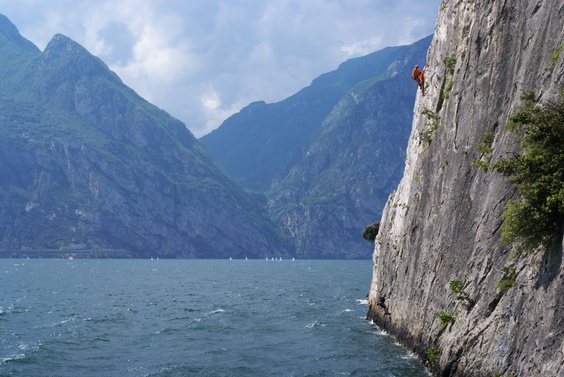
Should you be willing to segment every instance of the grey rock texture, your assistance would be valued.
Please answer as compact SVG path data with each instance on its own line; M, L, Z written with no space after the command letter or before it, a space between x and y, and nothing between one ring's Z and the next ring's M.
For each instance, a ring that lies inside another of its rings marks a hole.
M495 131L494 158L517 151L514 137L503 129L509 116L521 102L520 95L533 89L542 103L555 98L564 84L564 56L554 59L557 46L564 42L564 3L560 1L498 1L454 0L443 2L439 13L433 41L427 59L427 97L418 94L403 180L386 204L373 256L374 273L370 291L369 317L426 360L436 376L564 376L564 268L561 248L557 253L540 251L527 257L513 258L514 250L500 241L501 213L506 202L516 195L516 191L504 177L493 171L485 172L470 165L481 156L475 147L486 131ZM505 293L497 287L504 266L511 266L517 270L516 285ZM450 289L449 282L458 278L475 304L468 310ZM376 305L379 295L392 292L387 302L392 315L388 318ZM436 313L442 310L456 314L456 322L442 327ZM427 133L433 122L422 113L426 108L441 117L437 130ZM453 74L449 73L443 61L446 56L456 58ZM452 76L453 84L446 99L442 94L448 86L448 76ZM436 360L429 360L427 350L437 350Z

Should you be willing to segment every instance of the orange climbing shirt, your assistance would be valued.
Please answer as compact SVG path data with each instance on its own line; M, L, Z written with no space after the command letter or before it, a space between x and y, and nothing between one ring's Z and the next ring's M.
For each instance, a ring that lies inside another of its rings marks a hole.
M417 67L415 68L414 69L412 73L412 77L414 80L418 80L420 78L420 74L421 72Z

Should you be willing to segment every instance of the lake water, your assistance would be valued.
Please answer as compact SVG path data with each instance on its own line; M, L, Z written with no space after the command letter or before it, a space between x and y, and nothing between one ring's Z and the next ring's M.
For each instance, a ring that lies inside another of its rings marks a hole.
M372 261L364 261L162 260L82 260L0 259L0 376L257 376L391 376L404 377L429 376L417 359L374 325L364 319L368 308L363 300L370 285Z

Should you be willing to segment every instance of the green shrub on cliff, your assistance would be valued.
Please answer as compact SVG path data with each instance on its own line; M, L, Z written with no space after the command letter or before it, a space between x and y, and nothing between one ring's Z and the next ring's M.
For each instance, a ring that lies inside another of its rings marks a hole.
M443 88L442 95L443 99L448 99L454 83L453 78L455 66L457 61L455 57L451 56L446 56L442 61L446 68L445 78L445 82Z
M554 55L552 57L552 61L551 68L554 69L559 58L560 57L563 46L562 44L558 44L556 47Z
M461 302L466 309L470 310L474 306L475 302L470 296L464 289L464 283L459 279L454 279L449 282L451 291L457 295L456 300Z
M441 119L439 115L428 108L424 108L422 111L422 115L424 115L427 119L427 123L426 121L427 128L424 132L420 132L420 136L421 140L425 142L428 147L431 143L433 134L437 129L439 125Z
M508 266L504 266L502 269L503 276L502 276L501 280L497 283L497 287L504 293L514 286L515 286L517 275L516 269L513 267Z
M481 154L479 159L472 162L471 165L474 168L480 168L485 171L488 171L491 167L491 161L494 151L492 146L495 139L495 132L491 129L482 135L482 136L479 142L476 146L477 149Z
M432 367L434 366L436 362L439 358L442 348L434 346L432 347L431 347L425 351L425 354L427 358L426 363L427 366Z
M380 222L378 221L377 221L372 224L367 226L366 226L362 233L363 238L368 241L374 242L378 234L380 226Z
M507 203L502 216L502 241L515 244L520 252L532 252L542 245L549 248L558 244L562 238L562 227L564 218L564 90L558 102L551 102L541 105L534 101L534 94L531 90L521 98L526 101L510 118L506 128L515 135L522 149L522 153L495 162L492 167L506 176L514 183L519 192L519 197Z
M439 319L441 326L446 326L450 324L454 324L456 320L456 316L453 314L449 312L442 310L437 312L436 313L436 314Z

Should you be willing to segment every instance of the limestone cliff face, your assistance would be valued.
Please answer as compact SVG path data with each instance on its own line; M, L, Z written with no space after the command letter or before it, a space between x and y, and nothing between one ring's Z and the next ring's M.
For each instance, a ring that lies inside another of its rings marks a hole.
M390 196L382 217L382 225L375 244L373 280L370 291L370 318L394 335L428 361L434 374L445 376L564 376L564 268L561 249L556 253L540 253L522 258L512 258L513 249L500 241L501 216L505 203L517 193L506 179L496 172L487 172L471 167L471 162L481 157L476 146L486 131L494 131L494 158L517 150L513 136L505 131L507 116L515 111L524 92L533 90L542 103L555 98L564 84L564 57L555 54L558 45L564 43L564 3L560 1L498 1L454 0L442 2L433 41L427 57L427 97L417 96L404 176L396 191ZM452 293L448 283L458 278L476 304L468 310ZM516 285L504 293L497 287L504 266L516 268ZM388 301L391 317L385 317L375 304L380 294L392 292ZM435 313L442 310L457 314L455 323L444 327ZM436 359L425 354L428 350L436 351ZM444 62L445 58L453 64L451 71Z

